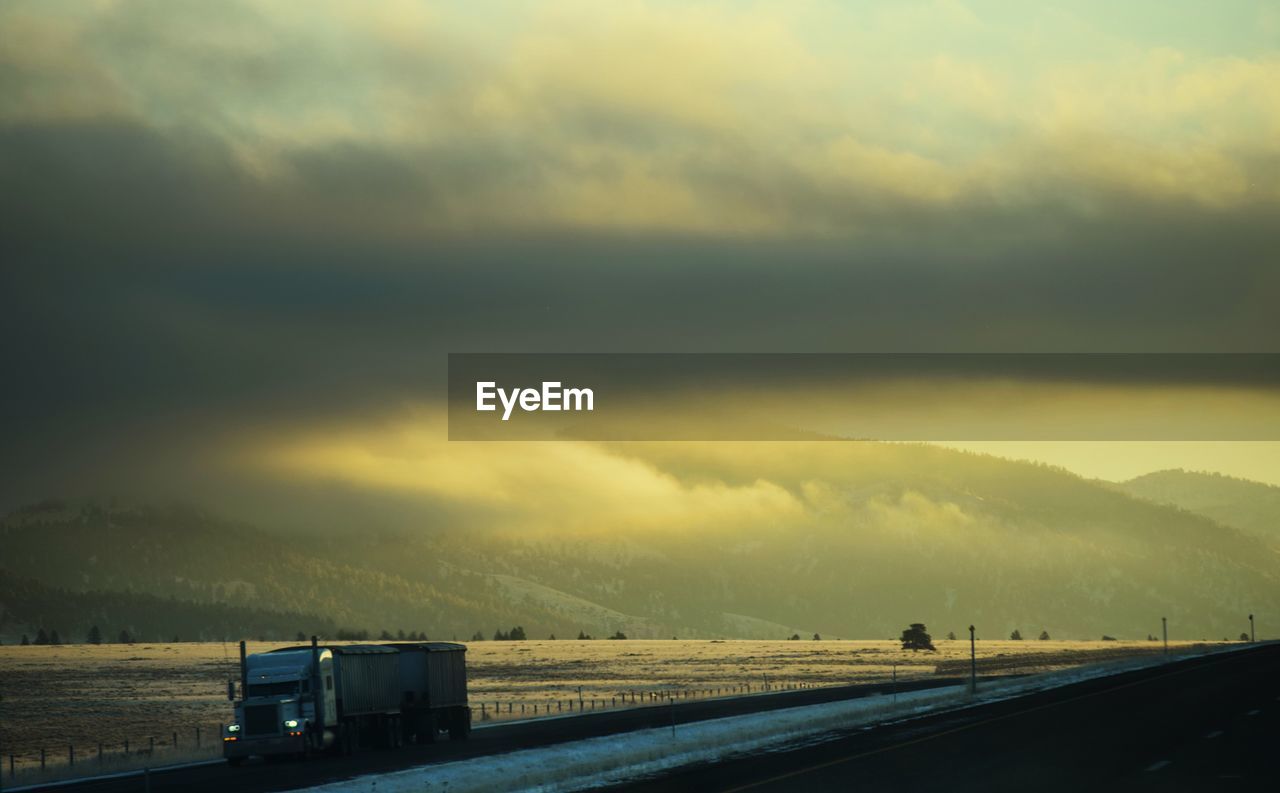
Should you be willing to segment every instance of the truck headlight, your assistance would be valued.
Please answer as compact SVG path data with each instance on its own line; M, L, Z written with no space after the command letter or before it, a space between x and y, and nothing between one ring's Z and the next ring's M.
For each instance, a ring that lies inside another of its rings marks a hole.
M234 723L227 726L227 731L231 733L239 732L241 729L241 725Z
M297 719L289 719L284 721L284 727L289 729L293 729L298 727L299 723Z

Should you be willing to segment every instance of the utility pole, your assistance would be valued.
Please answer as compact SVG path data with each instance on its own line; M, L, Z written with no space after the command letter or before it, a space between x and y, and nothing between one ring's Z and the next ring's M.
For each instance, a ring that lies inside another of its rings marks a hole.
M1256 637L1254 629L1254 616L1252 613L1248 615L1250 624L1250 643L1256 643Z
M1162 618L1163 647L1164 646L1163 652L1166 657L1168 653L1167 619L1166 616Z
M975 626L970 624L969 628L971 643L971 678L970 689L971 693L976 693L976 655L975 632Z

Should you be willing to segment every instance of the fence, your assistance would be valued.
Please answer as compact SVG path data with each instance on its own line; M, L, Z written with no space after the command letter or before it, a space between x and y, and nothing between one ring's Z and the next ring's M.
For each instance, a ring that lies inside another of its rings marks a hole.
M113 741L101 741L90 744L62 743L6 753L3 758L5 766L2 772L8 780L32 782L175 764L221 756L223 724L205 724L168 730L142 736L119 738Z
M574 695L567 698L541 698L535 701L503 698L478 698L473 691L471 702L474 720L482 722L501 720L536 718L596 712L619 708L647 706L734 696L806 689L822 687L815 683L770 681L700 688L681 688L621 691L607 697L596 695L592 696ZM828 683L824 685L837 685L840 683Z

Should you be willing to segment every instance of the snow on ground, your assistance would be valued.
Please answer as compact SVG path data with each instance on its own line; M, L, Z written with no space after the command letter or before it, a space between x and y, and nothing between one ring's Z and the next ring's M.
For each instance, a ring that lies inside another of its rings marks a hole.
M454 793L500 789L530 793L560 793L618 783L699 762L712 762L735 754L780 750L801 743L811 743L832 738L840 731L1001 700L1085 680L1158 665L1166 660L1160 657L1136 659L1011 680L979 682L978 694L971 696L963 686L891 695L883 695L677 725L673 728L651 729L369 776L309 788L324 793L448 791Z

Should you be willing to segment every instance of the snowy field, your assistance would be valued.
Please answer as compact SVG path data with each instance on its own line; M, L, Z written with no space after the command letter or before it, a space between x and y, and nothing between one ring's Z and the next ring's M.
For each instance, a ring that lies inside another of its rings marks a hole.
M225 698L226 680L236 676L238 649L234 644L168 644L37 647L0 646L0 745L20 769L37 769L42 747L51 773L79 772L210 757L218 753L217 729L231 711ZM968 641L943 639L936 653L902 651L895 641L545 641L469 643L468 658L471 694L477 725L502 719L564 714L580 708L631 707L653 696L699 698L771 690L885 680L896 670L900 679L967 674ZM1150 642L978 641L979 674L1041 673L1156 654L1160 646ZM1171 650L1182 652L1209 645L1172 642ZM249 653L280 647L280 643L250 643ZM74 745L77 768L65 769Z

